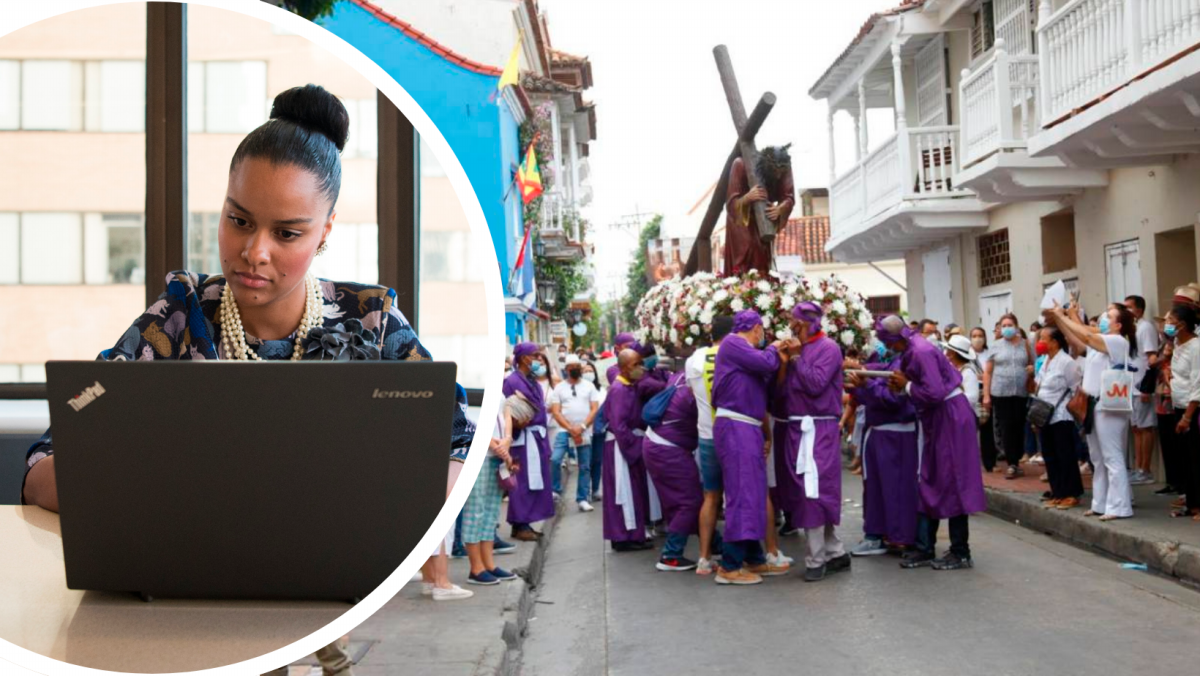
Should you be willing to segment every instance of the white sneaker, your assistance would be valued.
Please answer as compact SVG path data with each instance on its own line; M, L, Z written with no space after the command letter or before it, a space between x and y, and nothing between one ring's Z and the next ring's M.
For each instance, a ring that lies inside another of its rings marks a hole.
M450 589L439 588L435 587L432 592L433 600L438 601L460 600L472 597L474 592L461 588L456 585L452 585Z
M696 572L697 575L711 575L714 571L714 565L710 559L704 558L700 558L697 563Z
M581 512L590 512L594 511L594 508L589 501L584 500L578 502L578 507Z
M428 582L421 582L421 592L423 596L433 596L434 594L435 584Z
M767 554L766 557L768 564L780 566L791 566L795 561L793 558L788 556L777 550L775 553Z

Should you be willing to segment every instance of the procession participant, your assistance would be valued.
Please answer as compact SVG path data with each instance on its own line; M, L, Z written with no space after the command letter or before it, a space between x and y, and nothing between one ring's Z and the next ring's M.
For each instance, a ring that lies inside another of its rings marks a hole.
M837 533L841 515L841 486L840 429L843 389L842 353L836 342L826 336L821 328L822 306L806 300L793 306L790 329L796 340L794 346L781 352L781 361L776 381L786 389L785 405L787 424L783 443L776 446L781 455L777 464L780 502L791 515L793 523L805 531L808 550L805 560L805 580L811 582L823 580L827 571L834 572L850 569L851 560Z
M767 201L766 217L774 223L777 231L784 229L795 204L793 177L788 145L781 147L768 147L761 151L756 169L763 183L751 189L745 164L741 156L734 160L730 171L726 203L725 276L739 275L754 269L765 275L771 268L772 248L762 241L757 222L753 215L753 203Z
M900 368L889 378L889 388L896 393L904 393L910 398L918 416L918 440L919 514L915 551L909 553L900 565L905 568L916 568L931 564L936 570L952 570L971 567L968 515L986 509L974 413L961 388L962 378L938 348L907 327L899 317L891 314L878 323L877 338L901 355ZM949 519L951 544L949 553L935 560L934 550L940 519Z
M718 512L723 499L723 488L720 464L716 454L713 436L714 413L711 403L711 396L717 351L732 329L734 319L726 314L712 318L712 346L698 348L685 363L685 373L697 405L698 461L702 481L703 501L699 517L699 534L700 556L697 566L697 574L706 575L713 573L713 552L720 549L720 540L716 533Z
M577 455L579 471L576 493L576 502L580 511L591 512L594 508L590 505L592 425L600 404L599 392L592 383L584 379L584 365L576 355L567 355L565 363L567 380L560 382L552 391L549 400L550 416L558 422L559 433L553 437L552 453L550 465L554 493L561 499L564 490L561 464L570 449Z
M642 359L645 374L633 385L642 406L665 388L669 378L673 375L669 368L660 367L657 351L653 344L636 342L631 347ZM646 474L645 479L647 487L648 505L647 538L654 537L656 527L660 526L663 518L662 504L653 480ZM645 427L641 420L639 407L638 423ZM641 471L645 472L644 463Z
M1125 305L1114 305L1100 315L1095 330L1080 321L1076 304L1069 313L1057 305L1045 313L1047 320L1060 329L1071 345L1088 348L1081 387L1091 399L1100 399L1104 370L1130 368L1137 354L1136 321ZM1098 516L1104 521L1133 517L1132 496L1125 460L1130 421L1129 412L1104 411L1096 404L1088 434L1088 446L1093 466L1092 503L1085 516Z
M852 374L847 378L847 387L864 407L864 431L862 439L864 538L851 552L853 556L872 556L888 553L887 544L897 547L910 547L915 543L918 515L918 485L917 478L918 452L917 415L910 398L890 391L885 380ZM900 367L900 359L880 341L874 359L861 368L878 371L897 371Z
M613 355L619 355L620 352L636 344L636 338L630 333L620 333L615 337ZM619 364L614 364L607 369L606 374L607 382L610 388L619 374Z
M610 542L614 550L623 551L647 549L653 546L646 538L645 527L649 509L645 469L642 454L642 445L645 427L642 417L642 403L636 390L636 383L646 375L641 356L635 350L625 349L618 354L619 373L608 393L605 405L608 430L604 447L602 501L604 538Z
M735 316L731 336L722 342L715 365L712 404L717 410L714 425L714 440L725 486L726 522L722 560L715 577L716 583L745 585L762 583L762 575L785 575L789 567L767 563L760 542L766 534L766 516L763 508L766 501L766 476L765 457L768 452L766 410L768 384L780 363L779 348L790 344L785 341L778 341L765 348L765 330L759 313L746 309Z
M696 567L696 563L683 556L689 535L698 533L699 511L704 500L698 467L694 455L698 442L697 424L699 415L694 394L686 380L686 373L678 373L671 378L664 393L670 391L670 400L659 424L648 428L643 443L643 455L647 472L660 497L667 536L656 568L661 571L686 571Z
M534 416L518 438L513 441L510 451L522 469L516 474L517 486L510 492L507 520L511 526L513 538L523 541L535 541L542 535L531 524L553 517L555 508L550 482L550 447L546 429L547 415L542 389L537 379L545 374L547 368L538 345L529 341L516 345L513 354L515 369L504 381L502 391L506 398L518 393L528 401L534 410Z

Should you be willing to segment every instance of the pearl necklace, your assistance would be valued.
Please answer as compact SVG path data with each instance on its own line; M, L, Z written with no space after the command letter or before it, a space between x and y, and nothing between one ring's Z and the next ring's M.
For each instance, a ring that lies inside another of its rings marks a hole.
M220 314L222 345L227 359L262 361L258 354L247 345L238 307L230 286L227 282L222 292ZM313 275L306 275L306 309L295 337L295 345L291 360L300 361L303 355L302 341L307 337L309 330L321 324L323 317L323 297L319 283Z

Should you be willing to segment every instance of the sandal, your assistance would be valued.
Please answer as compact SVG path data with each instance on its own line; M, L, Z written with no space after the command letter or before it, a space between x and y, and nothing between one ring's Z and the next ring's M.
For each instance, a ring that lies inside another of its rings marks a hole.
M1171 518L1181 518L1192 517L1197 520L1200 520L1200 510L1190 510L1185 507L1183 508L1171 510L1170 515Z
M1099 521L1106 522L1121 519L1131 518L1132 515L1128 516L1121 516L1105 514L1099 516Z
M1103 514L1090 509L1084 512L1084 517L1100 516L1104 516Z

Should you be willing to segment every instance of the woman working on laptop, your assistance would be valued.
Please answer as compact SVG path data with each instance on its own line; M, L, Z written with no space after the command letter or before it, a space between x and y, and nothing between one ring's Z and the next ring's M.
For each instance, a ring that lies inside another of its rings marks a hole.
M349 115L340 101L324 89L312 84L284 91L275 98L269 120L244 138L232 158L218 239L222 274L170 273L166 291L100 359L109 360L191 360L214 359L248 360L353 359L426 360L431 358L396 305L396 292L385 287L319 280L308 272L315 256L323 253L335 220L342 168L339 154L348 138ZM58 508L52 439L49 430L28 452L23 501L57 512ZM465 392L459 387L449 448L450 461L464 461L475 427L465 418ZM219 416L221 402L211 411Z

